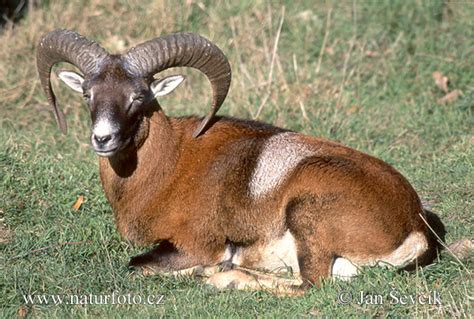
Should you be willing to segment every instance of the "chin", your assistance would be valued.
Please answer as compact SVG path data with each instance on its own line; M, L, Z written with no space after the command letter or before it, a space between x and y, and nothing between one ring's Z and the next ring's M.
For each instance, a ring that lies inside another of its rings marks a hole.
M103 151L95 150L96 154L101 157L111 157L117 154L118 152L118 151L116 148L115 150L107 151Z

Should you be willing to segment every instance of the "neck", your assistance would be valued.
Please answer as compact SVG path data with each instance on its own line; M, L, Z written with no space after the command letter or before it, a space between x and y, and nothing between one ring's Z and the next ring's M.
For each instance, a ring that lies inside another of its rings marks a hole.
M145 116L140 123L136 132L128 147L121 152L107 159L101 159L101 164L105 161L109 164L117 176L124 178L130 177L136 173L139 158L141 165L149 163L151 161L155 163L162 163L163 167L176 161L176 155L177 151L176 147L177 141L176 137L169 120L161 109L154 112L149 116Z
M141 124L140 130L147 130L139 132L137 139L132 144L129 149L123 151L122 154L107 158L100 158L100 176L105 194L113 209L118 230L125 237L131 240L144 243L152 240L145 236L148 226L141 223L141 216L149 214L148 210L150 200L156 200L169 185L173 177L173 172L178 159L178 147L179 139L167 117L160 110L153 113L150 118L145 118L146 123ZM154 193L155 196L146 196ZM158 211L153 213L157 215Z
M135 138L129 147L113 157L107 158L100 158L100 173L105 192L111 204L122 197L114 194L122 194L126 190L133 194L140 191L142 187L146 187L152 184L154 188L165 188L171 178L178 158L178 146L179 140L168 119L160 109L149 117L145 117L140 125L138 132Z

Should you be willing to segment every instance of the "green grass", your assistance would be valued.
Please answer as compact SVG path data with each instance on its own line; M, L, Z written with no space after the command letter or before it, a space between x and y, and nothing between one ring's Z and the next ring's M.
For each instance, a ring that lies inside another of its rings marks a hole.
M365 269L362 275L350 282L327 282L319 289L313 288L302 298L279 298L263 292L217 291L197 281L185 278L175 279L158 276L145 278L132 273L126 266L129 257L143 250L121 239L114 227L112 212L103 194L98 176L97 160L88 145L89 133L88 111L81 104L81 99L53 80L60 104L67 116L70 132L64 137L57 129L36 75L33 50L41 34L58 27L74 28L112 50L128 47L162 33L185 30L201 33L214 40L230 58L234 75L230 94L220 114L254 118L263 104L258 119L313 135L333 139L381 158L398 168L446 224L448 244L462 238L473 238L473 186L474 5L464 2L418 1L350 2L279 1L233 1L174 2L92 0L85 4L81 1L59 2L35 8L15 28L7 24L0 32L0 215L11 232L11 240L0 245L0 316L13 317L25 309L31 317L225 317L392 316L472 316L472 254L461 263L444 251L438 263L411 273L400 273L383 269ZM22 294L103 295L114 292L125 295L165 295L161 305L25 305ZM160 102L169 115L204 114L210 100L209 86L203 76L194 71L180 70L188 75L186 85ZM413 296L438 292L443 305L390 304L390 291ZM436 87L431 73L439 70L450 79L449 88L462 90L462 95L451 104L436 103L445 93ZM342 291L358 296L361 291L367 294L381 294L385 300L383 305L356 304L344 305L337 300ZM81 194L87 199L78 212L70 208ZM284 7L284 15L277 51L272 55Z

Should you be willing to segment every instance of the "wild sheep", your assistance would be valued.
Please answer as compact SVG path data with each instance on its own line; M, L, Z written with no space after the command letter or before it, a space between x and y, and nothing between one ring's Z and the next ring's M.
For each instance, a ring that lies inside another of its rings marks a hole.
M381 264L406 267L430 263L436 255L437 241L421 217L438 229L443 226L436 216L423 209L419 197L407 180L391 166L378 159L340 144L320 138L307 136L264 123L214 116L226 97L231 81L231 69L226 57L217 46L201 36L190 33L178 33L153 39L137 46L120 55L109 54L95 42L69 30L55 30L42 37L37 49L37 66L41 83L61 129L66 132L64 115L57 106L50 82L50 73L54 64L65 61L78 67L84 76L68 71L59 72L60 79L74 90L82 94L90 110L92 122L91 144L99 157L101 181L107 198L113 209L117 228L121 235L137 244L145 246L157 245L151 251L131 259L131 266L163 272L222 267L221 272L209 273L208 282L220 288L225 287L301 292L312 284L320 285L319 279L330 276L350 277L356 274L359 266ZM172 92L184 79L179 75L156 80L152 77L162 70L177 66L197 68L206 75L214 91L211 112L203 119L195 116L172 118L166 116L155 98ZM273 271L290 267L295 274L299 272L302 284L295 289L295 281L288 281L253 270Z

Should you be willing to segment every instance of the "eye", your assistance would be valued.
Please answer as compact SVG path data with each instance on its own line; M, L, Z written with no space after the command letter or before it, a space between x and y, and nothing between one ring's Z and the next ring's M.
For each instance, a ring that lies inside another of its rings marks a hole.
M138 95L131 98L131 101L128 107L127 112L129 112L135 107L141 105L144 101L145 100L144 96L140 95Z
M143 103L144 99L144 97L142 96L136 96L135 98L134 96L132 103Z

